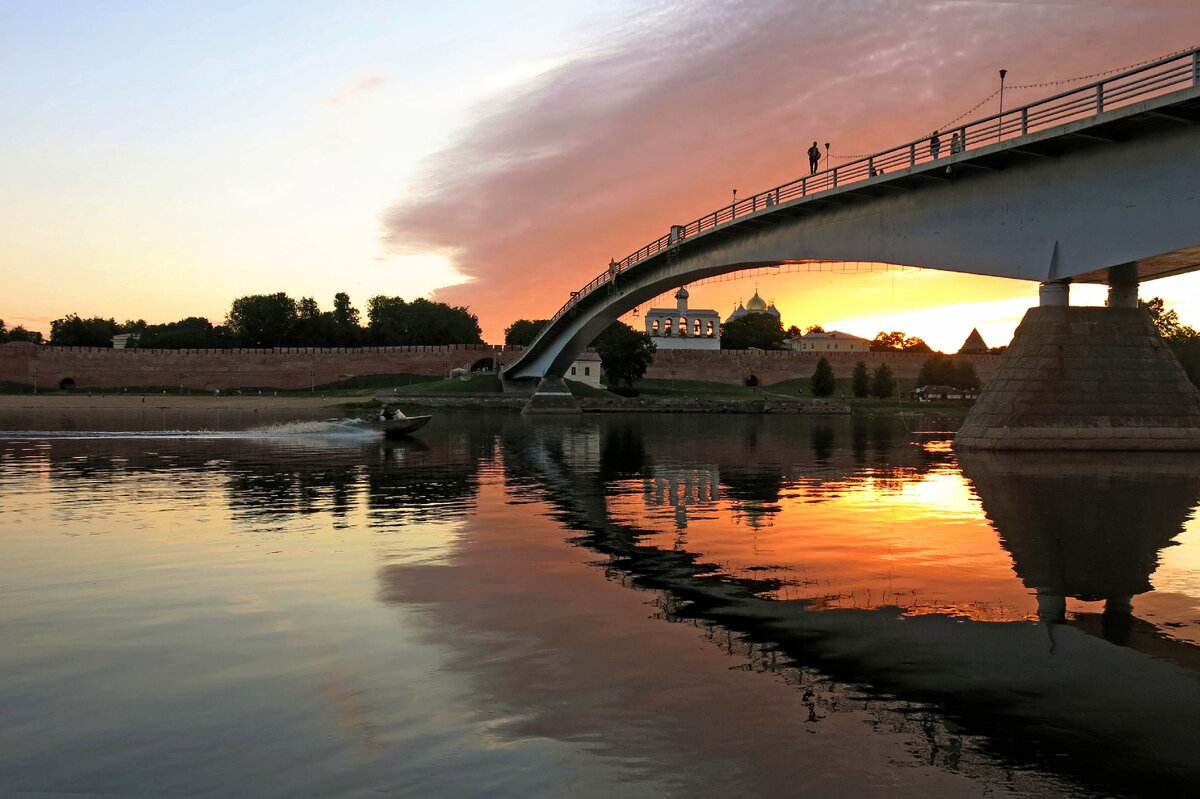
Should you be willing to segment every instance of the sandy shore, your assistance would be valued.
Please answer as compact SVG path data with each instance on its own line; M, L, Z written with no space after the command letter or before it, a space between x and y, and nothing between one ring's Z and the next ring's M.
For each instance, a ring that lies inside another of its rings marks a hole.
M28 408L59 409L119 408L129 409L150 407L161 409L196 410L218 408L224 410L278 410L314 409L339 406L353 402L369 401L370 397L322 396L300 396L236 395L219 397L212 395L93 395L77 394L17 395L0 395L0 409Z

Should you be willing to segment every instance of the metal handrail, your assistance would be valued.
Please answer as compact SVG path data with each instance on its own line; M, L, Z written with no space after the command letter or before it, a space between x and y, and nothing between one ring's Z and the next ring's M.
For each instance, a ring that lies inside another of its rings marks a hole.
M579 290L556 312L543 332L585 297L617 277L620 273L651 256L694 236L778 205L898 170L931 163L950 154L950 137L957 132L964 150L986 146L1058 126L1189 86L1200 85L1200 46L1190 50L1154 61L1137 68L1018 107L938 132L941 148L937 157L931 153L928 136L887 150L788 182L717 209L649 243L610 267Z

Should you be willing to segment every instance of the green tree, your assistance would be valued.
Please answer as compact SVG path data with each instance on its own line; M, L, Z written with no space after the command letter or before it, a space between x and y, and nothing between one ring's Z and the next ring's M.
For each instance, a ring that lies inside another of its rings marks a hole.
M980 387L980 381L975 370L973 363L965 358L961 358L956 360L953 386L958 388L978 390Z
M918 374L917 381L917 386L940 385L953 385L955 374L953 361L949 356L938 354L924 361Z
M1177 312L1166 308L1164 301L1160 298L1156 297L1146 301L1139 300L1139 306L1148 313L1161 336L1175 355L1193 385L1200 387L1200 333L1190 326L1184 325L1179 321Z
M228 345L224 327L214 327L208 319L201 317L190 317L179 321L156 325L145 325L132 342L132 346L141 349L218 349Z
M515 346L529 346L541 331L551 321L547 319L537 319L533 320L519 319L503 331L505 335L504 344Z
M332 335L330 314L322 314L315 299L308 297L298 300L296 321L287 343L294 346L311 347L321 347L328 346Z
M979 389L980 383L972 363L965 358L956 358L942 354L935 354L923 363L917 377L917 386L942 385L965 389Z
M855 366L852 376L852 394L857 398L864 398L869 396L870 390L870 378L867 365L864 361L858 361Z
M1139 300L1137 305L1149 314L1161 337L1169 341L1178 336L1185 329L1194 335L1195 331L1190 328L1184 328L1180 323L1177 312L1172 309L1166 309L1164 300L1158 296L1148 300Z
M0 344L7 341L18 342L26 342L40 345L44 343L43 334L36 331L30 331L20 325L6 331L3 326L3 322L0 320Z
M784 349L784 332L781 321L772 315L764 313L749 313L739 318L727 322L722 326L721 337L721 349L742 350L748 349L777 350Z
M919 337L908 337L905 333L898 331L893 331L889 333L881 331L869 345L870 351L894 351L933 352L932 348Z
M601 358L601 365L607 377L609 385L630 387L644 376L657 348L649 334L638 331L618 320L612 323L594 340L593 345Z
M334 308L332 314L332 338L330 345L340 347L355 347L361 344L363 336L363 331L360 324L360 315L358 310L352 306L349 295L343 292L334 295Z
M886 364L880 364L876 369L872 375L870 383L870 392L871 396L879 398L886 398L892 396L895 391L895 380L892 372Z
M811 389L814 396L819 397L827 397L834 393L836 386L834 372L828 360L823 356L818 362L811 378Z
M400 298L379 295L368 300L368 338L373 345L383 346L474 344L483 343L477 318L464 307L452 306L419 298L409 303Z
M106 319L98 317L83 319L73 313L63 318L52 321L50 344L55 346L112 347L112 337L119 332L117 323L112 318Z
M289 343L298 319L298 304L284 292L267 295L249 295L234 300L227 318L227 325L235 343L241 346L258 348L284 346Z

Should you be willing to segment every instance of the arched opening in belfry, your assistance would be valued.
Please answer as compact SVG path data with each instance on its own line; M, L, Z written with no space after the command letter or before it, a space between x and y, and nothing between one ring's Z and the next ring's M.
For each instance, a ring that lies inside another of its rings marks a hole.
M59 381L59 389L65 391L71 391L76 388L76 384L73 378L67 377Z
M686 336L688 327L688 321L686 317L680 317L678 327L678 334L681 336Z

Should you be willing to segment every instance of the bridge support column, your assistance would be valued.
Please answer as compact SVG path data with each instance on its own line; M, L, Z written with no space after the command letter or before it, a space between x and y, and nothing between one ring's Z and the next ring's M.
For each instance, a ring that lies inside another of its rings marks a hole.
M1144 311L1136 307L1136 284L1133 288L1133 307L1074 307L1063 305L1042 305L1028 310L980 398L955 437L955 448L991 450L1200 450L1200 396ZM1116 290L1119 302L1129 306L1129 286L1118 283Z
M1039 303L1041 307L1056 306L1069 306L1069 298L1070 280L1065 280L1041 283L1039 289Z
M535 391L522 409L522 414L575 414L582 413L582 409L571 393L563 378L547 376L541 379Z
M1137 308L1139 280L1136 264L1129 263L1111 267L1108 272L1108 308Z

